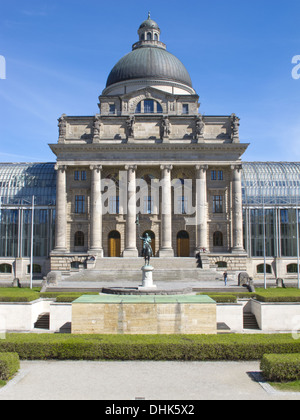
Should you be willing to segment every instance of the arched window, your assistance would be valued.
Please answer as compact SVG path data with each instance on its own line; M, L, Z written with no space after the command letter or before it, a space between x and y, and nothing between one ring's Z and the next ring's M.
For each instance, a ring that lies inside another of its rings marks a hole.
M259 264L257 267L257 274L263 274L264 272L264 264ZM270 264L266 264L266 272L267 274L271 274L272 273L272 269Z
M150 41L151 41L151 32L148 32L147 35L147 40Z
M221 232L218 231L213 234L213 246L216 247L222 247L223 245L223 236L222 232Z
M158 35L156 32L154 35L154 40L157 41L158 41Z
M218 268L227 268L227 262L223 261L218 261L216 264Z
M297 273L298 271L297 266L298 265L293 263L288 265L287 266L287 273Z
M0 267L0 273L12 273L12 266L9 264L1 264Z
M136 105L135 113L163 113L163 111L162 107L159 102L156 101L152 99L146 99L138 103L137 107Z
M84 246L84 233L80 231L79 231L75 233L75 236L74 245L80 247Z

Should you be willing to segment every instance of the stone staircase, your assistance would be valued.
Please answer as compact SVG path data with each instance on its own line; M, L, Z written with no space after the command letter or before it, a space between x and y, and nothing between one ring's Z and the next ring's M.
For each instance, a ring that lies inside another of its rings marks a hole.
M107 282L124 281L132 281L137 282L141 281L141 269L144 264L144 258L101 258L96 261L95 266L92 270L84 270L72 273L64 278L64 281L72 281L81 279L87 281ZM154 274L156 279L162 281L213 281L222 279L222 271L218 271L214 269L209 268L209 265L205 264L203 269L197 268L197 264L195 258L152 258L150 263L154 268Z
M246 329L259 330L259 328L255 315L249 312L245 312L243 315L243 328Z
M42 329L49 330L50 320L50 313L43 313L39 315L37 320L34 325L34 328L37 329Z

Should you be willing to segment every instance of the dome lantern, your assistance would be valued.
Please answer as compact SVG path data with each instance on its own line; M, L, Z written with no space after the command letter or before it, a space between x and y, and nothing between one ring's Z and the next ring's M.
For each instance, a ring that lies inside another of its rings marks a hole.
M160 39L160 29L157 23L151 19L150 12L148 12L148 19L143 22L140 26L138 30L139 40L140 42L147 41L159 41Z

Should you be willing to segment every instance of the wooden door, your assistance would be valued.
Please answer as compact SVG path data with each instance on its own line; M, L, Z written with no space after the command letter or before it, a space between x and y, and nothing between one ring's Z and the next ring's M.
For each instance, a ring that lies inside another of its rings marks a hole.
M190 255L190 246L189 235L186 231L182 231L178 233L177 238L177 256L180 257L189 257Z
M121 240L119 232L115 231L114 231L109 234L109 257L120 257L121 247Z

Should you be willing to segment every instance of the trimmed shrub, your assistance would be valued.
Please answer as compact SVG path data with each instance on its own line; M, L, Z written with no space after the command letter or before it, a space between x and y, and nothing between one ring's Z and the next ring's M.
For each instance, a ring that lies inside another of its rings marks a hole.
M9 378L10 377L9 370L7 363L4 360L3 362L0 358L0 380L5 381L7 381Z
M219 360L243 361L248 360L261 360L264 354L300 353L300 340L294 340L290 334L282 334L268 335L261 334L207 335L76 335L54 334L7 334L6 340L0 340L0 352L17 352L22 360L45 360L49 359L64 360L186 360L192 361Z
M263 356L260 365L263 375L267 381L282 382L293 381L300 380L300 354L269 354Z
M260 301L261 302L300 302L300 296L295 296L289 295L291 296L286 295L268 296L266 295L256 294L256 300Z
M0 353L0 380L5 380L5 381L12 377L15 373L17 373L20 368L20 364L19 355L16 353L7 353L3 352L5 353Z
M229 294L212 294L208 293L207 296L208 296L216 302L219 303L236 303L237 301L237 297L233 295Z

